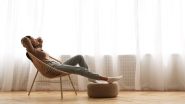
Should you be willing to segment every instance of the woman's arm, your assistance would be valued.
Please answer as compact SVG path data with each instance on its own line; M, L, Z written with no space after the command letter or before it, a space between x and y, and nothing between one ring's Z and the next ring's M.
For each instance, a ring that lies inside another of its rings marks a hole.
M32 44L30 40L26 37L23 37L21 40L21 41L23 45L27 50L28 52L35 53L35 49Z
M43 41L41 37L38 37L37 39L39 43L39 47L42 48Z

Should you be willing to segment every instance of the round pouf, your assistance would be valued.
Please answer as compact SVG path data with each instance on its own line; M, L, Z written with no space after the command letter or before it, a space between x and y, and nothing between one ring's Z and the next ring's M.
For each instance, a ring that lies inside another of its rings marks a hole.
M116 83L109 84L107 83L89 83L87 87L88 96L94 98L109 98L116 97L118 94L118 84Z

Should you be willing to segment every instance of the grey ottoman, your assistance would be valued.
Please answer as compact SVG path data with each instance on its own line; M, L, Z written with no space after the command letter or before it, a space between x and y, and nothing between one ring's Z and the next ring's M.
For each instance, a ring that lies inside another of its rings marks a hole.
M94 98L112 98L117 96L119 91L118 84L119 83L114 83L110 84L106 83L89 83L87 87L88 96Z

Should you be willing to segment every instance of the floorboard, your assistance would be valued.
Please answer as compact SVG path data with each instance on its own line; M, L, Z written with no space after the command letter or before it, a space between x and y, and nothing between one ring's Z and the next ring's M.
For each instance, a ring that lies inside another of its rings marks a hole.
M88 97L86 92L78 92L78 93L77 97L73 92L68 91L64 91L64 98L62 101L60 98L60 94L59 90L58 92L49 92L43 91L41 92L32 92L30 96L27 96L27 92L0 92L0 104L185 104L185 92L162 92L146 91L142 92L132 91L123 91L119 92L119 95L115 98L101 98L97 99L91 98Z

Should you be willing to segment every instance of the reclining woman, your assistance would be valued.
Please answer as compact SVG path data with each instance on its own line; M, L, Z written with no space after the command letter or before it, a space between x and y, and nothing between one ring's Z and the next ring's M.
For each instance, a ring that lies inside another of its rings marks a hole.
M112 82L120 80L122 77L123 76L109 77L101 76L101 75L93 73L88 70L88 67L82 55L77 55L69 59L63 63L62 64L56 61L51 60L49 54L48 54L44 51L43 51L42 47L43 41L40 37L35 39L31 36L26 36L21 39L21 44L22 42L23 47L25 47L27 51L31 53L39 59L46 63L47 64L59 70L72 74L77 74L88 78L89 80L90 81L96 83L97 81L95 80L101 80L109 82L107 83L112 83ZM79 67L77 66L75 65L79 65Z

